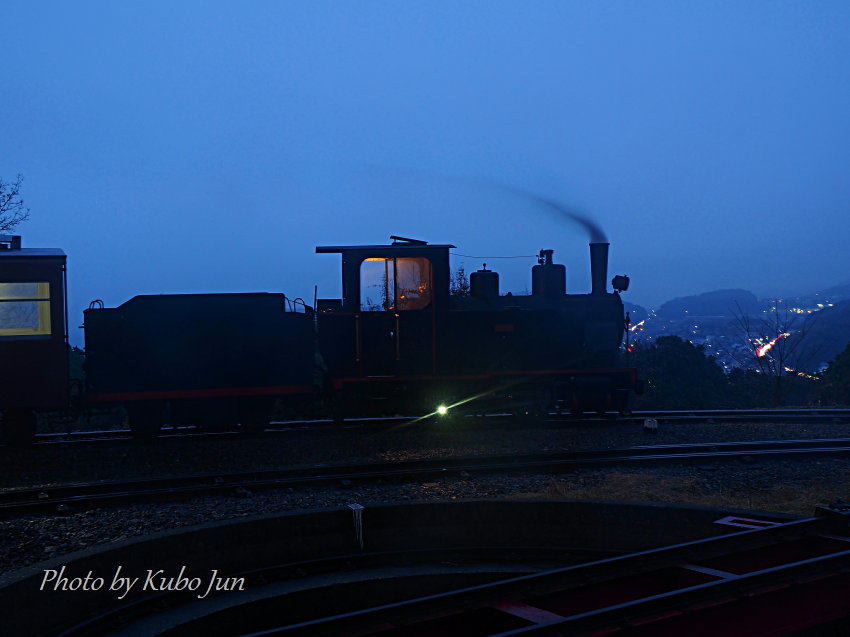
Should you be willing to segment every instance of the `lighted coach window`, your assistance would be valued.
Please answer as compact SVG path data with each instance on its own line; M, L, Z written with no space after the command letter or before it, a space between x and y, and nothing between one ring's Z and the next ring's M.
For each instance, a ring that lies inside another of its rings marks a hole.
M428 259L419 257L401 257L399 258L370 258L363 261L360 274L361 291L360 304L362 311L402 311L423 309L431 303L431 264Z
M51 334L50 315L50 291L48 282L0 282L0 336L28 336L47 335Z

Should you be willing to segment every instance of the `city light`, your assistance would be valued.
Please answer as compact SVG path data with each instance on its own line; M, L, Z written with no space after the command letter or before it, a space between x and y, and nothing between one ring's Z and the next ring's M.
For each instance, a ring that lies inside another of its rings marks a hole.
M795 374L801 377L811 380L820 380L820 377L801 371L792 369L792 368L785 366L785 371L792 374Z
M785 332L776 337L767 343L762 345L756 349L756 355L760 358L764 357L781 338L787 338L792 334Z

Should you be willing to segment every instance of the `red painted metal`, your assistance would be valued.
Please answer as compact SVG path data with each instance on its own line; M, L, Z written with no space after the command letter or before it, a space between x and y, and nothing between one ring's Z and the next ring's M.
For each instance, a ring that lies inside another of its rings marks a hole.
M474 380L483 380L513 377L556 376L579 377L615 375L626 375L632 384L636 378L636 370L631 368L621 369L565 369L543 370L518 370L496 371L480 374L448 375L425 375L358 377L339 377L331 380L335 389L341 389L345 383L375 382L412 382Z
M88 395L88 401L93 403L153 400L165 400L251 396L302 395L313 393L314 387L307 385L296 385L292 386L256 387L222 388L217 388L190 390L178 390L108 393Z
M726 516L715 521L716 524L752 529L762 528L770 526L775 526L779 524L779 522L734 516Z
M505 601L496 604L492 607L501 611L532 622L536 624L544 624L564 619L562 616L543 609L519 602Z

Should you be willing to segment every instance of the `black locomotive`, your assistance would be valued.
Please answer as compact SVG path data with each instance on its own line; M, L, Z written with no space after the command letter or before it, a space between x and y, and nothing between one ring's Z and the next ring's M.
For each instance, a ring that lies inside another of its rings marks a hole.
M331 416L428 415L499 410L533 416L554 408L575 412L625 412L630 391L636 387L636 370L622 367L619 356L626 328L620 292L628 287L628 277L614 277L614 292L606 291L608 243L590 243L592 289L589 294L567 294L565 266L553 263L551 250L543 250L533 271L531 295L500 294L498 273L484 268L470 275L468 295L452 294L448 246L392 236L390 245L318 246L317 253L339 253L342 258L342 299L318 299L313 306L273 293L136 296L117 308L105 308L97 301L84 313L87 405L124 405L132 430L145 436L155 433L164 424L237 424L249 429L267 425L276 404L296 413ZM19 237L0 238L0 381L0 402L7 434L26 432L34 427L33 411L67 404L67 321L65 317L65 256L58 250L21 250Z

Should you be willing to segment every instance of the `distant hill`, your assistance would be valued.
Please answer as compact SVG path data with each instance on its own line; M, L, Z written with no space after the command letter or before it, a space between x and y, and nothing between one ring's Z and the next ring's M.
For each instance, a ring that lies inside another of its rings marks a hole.
M850 300L836 303L834 307L826 308L809 316L805 324L806 333L799 347L803 353L800 360L805 366L814 368L819 364L827 363L834 359L836 355L844 350L850 341Z
M689 316L724 316L732 318L739 312L746 314L758 314L762 309L762 305L753 293L742 289L731 289L727 290L719 290L691 296L676 298L666 302L657 310L657 315L662 318L675 319L687 314Z
M815 292L796 297L794 300L801 305L808 305L812 306L818 303L823 303L830 302L835 303L850 300L850 282L837 285L815 293Z
M651 340L663 335L676 335L684 339L711 347L721 343L723 364L729 367L739 366L751 357L749 346L744 344L742 327L735 317L742 312L750 317L750 324L756 336L772 338L785 331L793 333L784 349L787 353L787 363L790 367L809 372L821 369L846 348L850 342L850 282L798 297L786 297L777 314L770 311L773 303L766 299L759 299L751 292L741 289L719 290L691 296L676 298L665 303L656 311L657 319L649 319L638 338ZM631 312L632 325L637 324L645 315L645 308L626 303L626 310ZM809 315L806 311L818 310Z
M625 311L629 313L630 315L631 324L633 325L647 318L648 312L646 308L642 306L624 301L624 305Z

